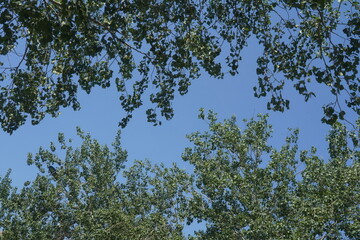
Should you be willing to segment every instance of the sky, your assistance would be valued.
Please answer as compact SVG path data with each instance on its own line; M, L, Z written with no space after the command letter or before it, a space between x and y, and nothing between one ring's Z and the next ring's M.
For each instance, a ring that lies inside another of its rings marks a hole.
M126 128L121 130L122 147L129 152L127 166L131 166L134 160L149 160L155 164L163 163L169 167L175 162L180 168L188 170L192 168L180 158L185 148L193 145L187 140L186 135L196 131L206 131L208 126L206 122L197 118L200 108L212 110L218 114L220 120L236 115L240 127L245 128L241 120L245 118L250 119L260 113L270 115L268 121L273 127L273 136L269 142L276 147L282 146L289 133L288 128L300 128L299 145L300 150L308 149L312 146L316 146L320 157L327 158L327 143L325 139L330 127L320 122L323 115L322 106L333 99L323 87L318 85L313 86L317 96L306 103L302 97L289 85L284 94L290 101L290 109L283 113L268 111L266 105L268 98L254 98L253 87L257 84L256 67L256 58L260 53L256 42L250 42L250 46L243 51L243 59L239 67L239 75L233 76L227 73L223 79L214 79L204 73L199 79L193 81L188 93L183 96L176 96L173 105L175 116L169 121L163 120L161 126L154 126L146 121L145 110L152 105L146 104L134 112L133 117ZM26 162L28 153L36 153L40 147L49 147L51 141L57 142L58 132L64 133L66 138L73 138L73 147L79 147L81 143L76 134L76 127L79 126L102 144L111 145L119 129L118 123L125 115L118 100L119 96L114 85L109 89L95 88L89 95L83 92L79 93L79 100L82 106L81 111L74 111L70 109L62 109L60 116L56 118L46 117L39 125L33 126L28 122L10 135L0 130L0 177L4 176L8 169L12 170L11 175L13 186L21 188L25 181L34 179L39 172L35 166L28 166ZM195 224L185 228L185 235L190 234L195 230L203 228L204 224Z
M258 99L253 96L253 87L257 84L256 67L256 57L260 53L255 41L253 42L243 51L243 60L240 64L238 75L234 76L228 74L222 79L215 79L204 74L198 79L193 81L188 94L176 97L173 103L175 114L174 118L169 121L163 120L163 125L154 127L151 123L147 123L145 114L146 104L133 114L133 118L125 129L121 129L122 145L128 152L128 166L135 160L142 160L147 159L154 163L163 163L168 167L174 162L184 169L190 167L181 160L181 154L185 148L193 145L186 139L186 135L196 131L203 131L207 129L206 122L197 118L199 108L216 111L220 120L235 115L242 127L242 119L255 117L260 113L269 113L269 123L273 125L274 133L270 143L276 146L281 146L289 132L288 128L300 128L299 143L301 149L309 149L312 145L318 148L320 156L326 157L327 146L325 137L329 129L327 125L321 123L322 111L322 106L332 100L332 96L327 95L327 91L323 91L323 86L315 85L317 96L306 103L291 86L284 93L290 100L290 109L283 113L268 111L266 107L267 98ZM76 136L76 126L80 126L84 131L89 133L102 144L111 144L119 128L118 123L125 114L120 105L119 96L114 87L109 89L95 88L90 95L81 92L79 96L82 108L79 112L71 109L63 109L60 116L56 118L46 117L39 125L33 126L29 122L10 135L0 130L0 159L1 163L0 176L4 176L8 168L12 169L11 177L15 186L21 187L25 181L34 179L37 173L36 167L26 165L27 153L36 153L40 146L48 147L51 141L56 142L58 132L64 133L66 137L74 139L74 147L81 145Z

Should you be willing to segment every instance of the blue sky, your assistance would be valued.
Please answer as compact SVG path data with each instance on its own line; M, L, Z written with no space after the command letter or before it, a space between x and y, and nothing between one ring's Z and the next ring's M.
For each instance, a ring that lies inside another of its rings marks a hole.
M321 123L322 111L322 106L332 100L332 96L319 85L313 86L317 96L306 103L289 84L285 94L291 101L290 105L291 109L283 113L267 111L266 106L267 98L258 99L253 96L253 87L257 84L256 67L256 58L260 52L255 42L243 52L243 60L240 64L239 74L233 77L227 74L224 79L214 79L204 74L198 79L193 81L189 89L189 93L184 96L177 96L173 104L175 115L173 119L169 121L164 120L162 125L155 127L146 122L145 111L149 105L144 106L133 114L133 118L125 129L122 129L122 147L128 151L128 167L135 160L149 159L153 163L163 163L169 167L174 161L181 168L188 169L189 165L181 160L181 154L185 148L192 144L186 139L186 135L196 131L203 131L208 128L204 121L197 119L198 109L203 108L217 112L220 120L235 115L241 127L242 119L254 117L260 113L269 113L269 123L273 125L273 137L270 144L280 147L289 133L288 128L300 128L299 143L301 149L308 149L312 146L316 146L320 156L327 158L327 145L325 138L330 127ZM83 108L75 113L72 109L63 109L60 116L56 118L46 117L39 125L33 126L28 123L20 128L11 135L0 131L0 159L1 163L0 176L4 176L8 168L12 169L11 177L14 186L21 187L25 181L34 179L38 172L35 166L27 166L26 161L28 152L36 153L40 146L48 147L51 141L56 142L58 133L63 132L67 138L72 138L75 147L80 145L79 138L76 137L76 126L80 126L85 132L90 132L92 136L103 144L111 144L119 128L118 123L125 114L118 100L119 96L114 87L107 89L95 88L90 95L83 93L78 94ZM185 234L191 233L195 229L202 228L204 224L196 224L185 228Z
M325 137L329 129L327 125L321 123L322 111L322 105L332 100L332 96L326 95L328 91L324 91L323 86L315 85L317 96L306 103L290 85L285 94L291 101L291 109L283 113L266 111L266 99L258 99L254 97L252 88L257 83L256 68L256 57L259 52L255 42L243 52L243 60L240 64L239 74L233 77L228 74L224 79L213 79L204 74L198 79L193 81L188 94L176 97L173 106L175 110L175 117L169 121L164 120L162 125L155 127L146 122L145 110L146 105L135 112L134 116L127 127L122 130L122 144L129 154L129 164L136 159L141 160L148 159L154 163L162 162L169 166L173 162L184 168L189 167L181 161L181 154L185 147L191 145L185 136L195 131L206 130L206 122L197 119L199 108L211 109L218 113L219 119L228 118L234 115L239 119L255 117L259 113L270 113L269 121L273 126L274 130L272 144L276 146L281 146L288 132L287 127L300 128L300 149L307 149L315 145L319 150L320 156L326 157L326 144ZM85 132L90 132L92 136L104 144L111 144L118 129L118 123L124 115L118 100L119 95L114 88L108 89L95 88L90 95L83 93L79 94L82 110L75 112L71 109L63 109L61 115L57 118L46 117L39 125L33 126L28 123L20 128L12 136L0 131L0 158L1 162L0 175L3 176L8 169L12 169L11 175L14 185L21 186L27 180L33 179L37 172L35 166L27 166L26 159L29 152L36 153L40 146L48 147L51 141L56 142L57 135L60 131L68 138L76 139L76 126L80 126ZM78 146L79 142L75 141L73 145Z

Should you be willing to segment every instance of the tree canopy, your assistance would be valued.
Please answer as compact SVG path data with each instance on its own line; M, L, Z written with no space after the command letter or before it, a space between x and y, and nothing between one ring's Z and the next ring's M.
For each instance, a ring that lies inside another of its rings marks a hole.
M146 110L148 121L156 124L160 123L159 114L166 119L173 118L172 102L177 91L180 95L186 94L192 81L205 72L216 78L222 78L226 72L236 76L243 49L252 36L264 50L257 60L258 83L254 88L255 97L268 97L268 109L283 111L289 107L291 101L284 96L283 91L286 84L292 84L305 101L316 95L312 82L320 83L322 91L332 92L334 100L325 104L323 121L332 124L339 118L344 119L347 110L360 114L359 79L358 70L359 66L360 32L359 2L355 0L341 1L320 0L304 1L300 0L264 1L209 0L191 1L169 0L163 1L143 0L5 0L0 3L0 63L2 70L0 76L0 122L3 130L11 133L23 124L30 117L32 124L37 124L47 115L57 116L62 107L71 107L77 111L81 106L76 95L81 89L89 94L95 85L107 88L114 84L118 90L121 106L128 113L119 123L124 127L131 117L133 111L142 105L146 96L153 106Z
M80 147L74 148L71 141L66 140L63 134L59 134L59 144L51 143L48 149L40 148L38 154L28 156L28 164L37 166L39 172L35 180L27 182L19 189L12 187L10 173L0 179L0 227L3 231L2 239L185 239L184 227L194 222L206 222L206 227L195 232L189 239L360 239L360 186L359 121L357 130L348 131L341 123L335 123L327 138L329 159L325 160L318 156L314 147L309 150L298 151L298 130L291 130L280 148L276 148L268 144L273 131L265 115L246 121L243 129L238 126L235 117L219 122L213 112L206 115L202 111L199 116L207 121L210 130L203 132L196 132L188 136L193 146L185 149L182 158L194 169L185 171L176 166L151 165L149 161L135 161L131 167L124 168L128 153L121 148L119 134L111 148L103 145L78 129L78 134L83 141Z

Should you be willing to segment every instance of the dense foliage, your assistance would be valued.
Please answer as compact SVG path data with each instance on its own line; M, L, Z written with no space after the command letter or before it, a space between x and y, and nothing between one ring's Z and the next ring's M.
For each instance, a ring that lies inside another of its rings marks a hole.
M2 70L0 76L0 122L3 130L12 133L29 118L33 124L39 123L47 114L58 116L61 107L71 107L76 110L81 109L77 94L80 88L89 94L94 86L106 88L116 85L122 107L128 114L119 122L124 127L131 117L132 112L142 105L145 97L153 104L146 112L150 123L159 124L159 113L169 120L173 115L172 103L177 90L180 95L186 94L192 81L205 71L212 77L222 78L225 73L236 74L242 55L242 49L246 47L249 39L256 39L263 50L257 61L258 84L254 89L256 98L268 96L268 108L279 112L289 108L290 101L282 94L286 84L291 84L307 100L316 94L312 82L320 83L322 91L332 92L334 99L325 105L323 121L332 124L339 118L344 119L347 110L360 114L359 77L358 70L359 66L360 30L359 2L355 0L314 0L310 1L294 0L247 0L243 1L233 0L166 0L162 1L148 0L5 0L0 2L0 63Z
M290 131L282 147L276 148L269 144L272 130L265 116L259 116L258 120L245 121L246 126L243 130L237 126L235 118L218 122L215 114L210 112L206 117L202 111L199 116L209 122L209 132L197 132L187 136L194 145L183 152L183 160L191 164L193 170L184 171L176 167L153 166L147 161L137 161L128 169L123 168L128 154L121 148L119 134L111 148L101 145L79 129L77 134L84 140L79 148L73 148L63 135L59 134L59 144L51 144L48 150L41 148L36 155L29 155L28 164L37 166L39 172L35 180L27 183L20 189L12 188L9 174L0 179L0 227L3 231L2 239L185 239L184 227L194 222L206 222L206 228L195 232L190 238L209 239L360 239L360 173L359 130L348 132L343 125L336 123L327 138L329 145L329 159L325 161L316 155L316 148L299 152L297 142L298 130Z

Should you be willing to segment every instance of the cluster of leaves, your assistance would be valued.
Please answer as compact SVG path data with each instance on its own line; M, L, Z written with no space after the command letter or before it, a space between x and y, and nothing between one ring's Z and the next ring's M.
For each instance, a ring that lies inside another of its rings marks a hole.
M114 0L10 0L0 2L0 55L4 56L0 61L3 70L0 76L0 122L3 130L12 133L30 117L33 124L37 124L48 114L56 117L61 107L71 107L76 110L81 108L77 96L79 87L89 94L94 86L108 87L115 84L119 92L121 105L128 115L119 122L124 127L131 117L132 112L143 104L144 96L148 96L153 107L146 110L149 122L159 124L158 111L168 120L173 116L172 102L177 89L180 95L186 94L192 80L198 78L202 70L219 79L228 71L234 76L237 72L242 50L251 36L256 37L265 50L258 60L258 86L254 88L256 97L271 95L268 108L279 112L289 107L289 100L283 97L282 92L286 82L294 81L294 86L306 101L315 94L309 87L310 82L316 80L335 95L335 101L324 107L324 122L333 123L339 118L343 120L345 113L340 104L345 101L347 106L358 114L360 102L358 81L360 19L358 2L354 0L344 1L313 0L310 5L308 1L292 0L274 1L202 0L198 1ZM220 56L225 56L225 61L218 60ZM134 79L134 73L139 73L139 78ZM149 88L154 91L145 94ZM344 99L339 99L341 93Z
M28 164L37 166L40 172L33 182L26 182L20 191L10 186L9 172L1 181L0 220L4 239L159 239L179 239L182 235L180 226L176 224L181 215L174 206L173 202L181 203L183 197L181 193L186 186L189 179L187 175L175 166L171 170L160 166L152 168L148 162L136 162L130 169L121 172L126 179L123 183L117 182L117 177L123 168L128 154L120 146L120 139L119 134L113 146L113 150L101 145L78 129L78 135L82 138L83 142L80 148L74 149L66 143L63 135L59 135L60 148L66 152L65 160L61 160L55 153L56 147L52 143L49 150L40 149L35 156L29 155Z
M63 135L59 135L60 148L66 152L64 159L60 159L55 153L57 148L52 143L49 150L40 149L35 156L29 156L28 163L36 165L40 172L33 182L27 182L22 189L13 188L8 174L0 180L0 227L3 231L2 238L7 239L184 239L183 227L196 221L206 223L206 228L195 232L190 239L360 239L360 173L359 132L348 132L342 124L335 124L327 139L329 143L329 160L325 161L316 156L316 148L298 153L297 139L298 131L291 131L283 146L279 149L270 146L271 128L265 115L247 122L245 130L241 130L236 124L235 118L218 122L215 114L209 113L206 118L209 122L209 131L202 133L197 132L187 136L195 146L184 150L183 159L193 166L193 172L181 170L177 167L152 166L146 161L138 161L127 170L123 170L127 155L120 147L120 136L117 137L112 151L78 130L83 142L80 148L74 149L65 142ZM46 169L51 166L55 168L49 174ZM200 117L205 119L205 114L201 113Z
M360 239L360 171L359 132L347 132L344 126L340 124L336 124L328 136L330 160L325 161L316 156L316 149L312 147L311 151L301 151L298 155L298 130L291 131L284 144L279 150L269 145L272 130L265 116L260 116L259 120L246 122L246 129L242 130L237 126L235 117L220 123L216 121L216 115L211 114L207 117L211 131L203 133L194 133L188 137L196 146L184 150L183 159L194 165L195 183L196 188L189 203L189 218L207 222L207 229L196 233L200 239ZM204 113L200 115L201 119L205 117Z

